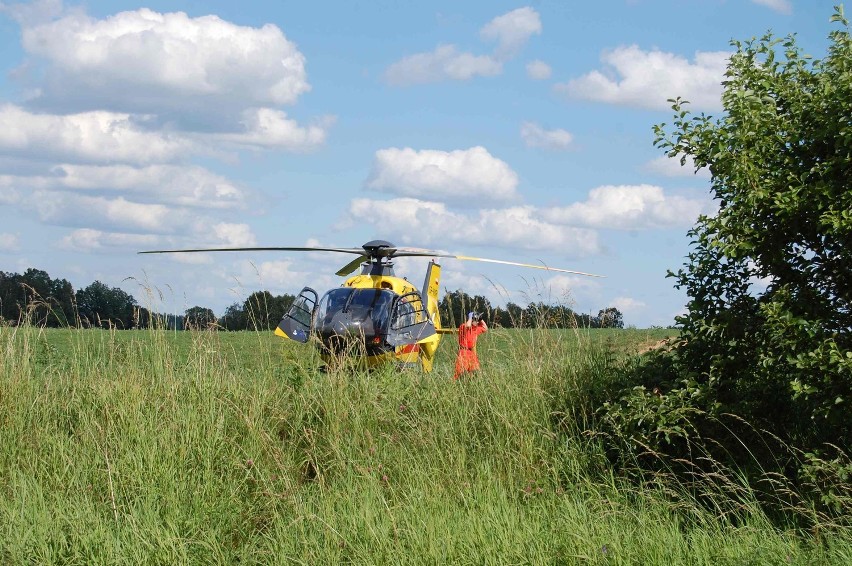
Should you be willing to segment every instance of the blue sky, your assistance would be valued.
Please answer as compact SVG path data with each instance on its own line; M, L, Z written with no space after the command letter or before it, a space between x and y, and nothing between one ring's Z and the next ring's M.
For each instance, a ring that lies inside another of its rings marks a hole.
M373 239L467 255L547 265L602 274L606 279L592 279L446 259L442 287L486 295L495 303L560 302L586 313L615 305L630 326L669 325L686 301L665 273L681 266L690 249L686 233L700 213L713 213L708 176L666 158L653 144L652 125L672 120L666 99L681 95L697 110L719 116L722 75L732 39L796 33L800 46L818 58L824 55L833 2L787 0L456 2L163 2L91 1L84 4L48 0L21 4L0 1L0 270L21 272L32 266L83 287L96 280L130 291L143 304L168 312L206 305L218 313L258 289L294 293L306 284L323 291L342 282L332 273L350 259L330 254L261 253L137 256L144 249L249 246L356 246ZM423 278L424 260L399 260L396 271L419 283Z

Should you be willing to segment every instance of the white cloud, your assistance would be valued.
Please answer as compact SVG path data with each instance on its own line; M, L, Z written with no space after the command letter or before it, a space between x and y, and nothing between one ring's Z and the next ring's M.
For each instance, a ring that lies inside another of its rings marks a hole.
M602 287L600 280L587 277L571 275L557 275L545 280L543 284L549 291L554 300L571 307L574 301L581 300L586 303L590 298L596 298L600 295L600 291Z
M681 156L670 158L666 156L661 156L647 163L644 167L647 171L668 177L691 177L710 178L710 173L709 169L705 167L697 171L695 170L694 159L690 156L685 156L685 160L683 165L681 165Z
M555 85L555 89L573 98L660 110L670 109L670 104L667 99L678 97L690 101L692 107L711 110L721 110L722 82L730 52L696 52L693 63L678 55L657 50L644 51L635 45L617 48L603 53L601 59L607 67L604 71L594 71L575 79Z
M708 210L710 202L665 194L662 188L650 185L621 185L619 186L602 186L591 190L586 201L559 208L547 209L541 215L550 222L610 229L642 229L692 225L700 214Z
M133 234L109 232L85 228L72 231L59 242L59 248L71 251L101 251L107 249L113 249L117 251L124 251L129 248L138 250L142 248L152 246L157 243L157 236L151 235Z
M775 11L785 15L790 15L793 11L792 3L788 0L752 0L753 3L767 7Z
M534 60L527 63L526 68L528 77L535 80L545 80L551 78L552 71L550 65L540 60Z
M19 237L17 234L5 233L0 233L0 252L13 252L19 250Z
M237 224L220 222L212 226L212 232L216 239L219 240L224 247L249 247L256 246L256 239L249 225L245 224Z
M97 111L62 116L57 115L32 113L12 104L0 105L0 151L26 155L36 158L106 163L121 162L138 164L171 161L196 149L195 144L183 137L163 132L144 131L135 125L129 114Z
M114 197L123 196L137 202L206 209L246 209L247 192L227 179L198 166L154 165L139 167L123 165L110 165L106 166L63 164L51 168L49 175L27 176L0 175L0 202L8 199L8 203L26 207L32 206L28 199L12 199L10 195L38 190ZM4 191L9 193L9 199L1 198Z
M321 294L326 288L339 285L339 280L333 280L327 276L318 276L315 269L308 271L296 266L305 264L288 258L280 260L265 261L257 263L247 260L240 260L235 267L239 270L238 282L242 285L256 286L274 293L286 292L295 293L308 283Z
M565 150L571 147L573 140L572 134L565 130L561 129L546 130L536 123L530 122L523 122L520 131L521 136L526 146L554 150Z
M7 4L0 1L0 14L7 13L14 20L24 25L31 25L52 20L60 16L63 11L63 4L62 0L34 0L27 3Z
M503 247L521 250L549 250L576 257L592 255L600 252L597 235L593 230L575 228L548 222L539 211L529 206L481 210L474 214L462 214L450 211L445 204L409 198L401 198L385 201L366 199L354 199L350 204L348 214L350 221L375 224L385 233L406 245L421 246L447 246L451 244L480 245Z
M173 254L164 254L163 257L169 261L187 265L202 265L207 266L215 263L215 261L212 253L177 253ZM205 269L204 274L208 273L208 269Z
M94 197L60 192L39 190L33 193L30 206L38 215L41 221L50 224L81 227L117 231L166 234L186 231L199 218L183 209L174 209L161 204L147 204L130 201L122 197L113 199L102 197Z
M524 7L509 12L493 19L480 30L480 35L483 40L496 41L498 45L492 55L477 55L467 52L459 52L456 46L451 44L440 44L432 51L407 56L389 66L384 73L384 78L389 84L397 86L431 83L447 80L467 80L479 76L485 77L499 75L503 70L503 63L514 56L533 34L541 34L541 24L539 14L532 8Z
M399 61L389 66L385 73L385 79L390 85L401 86L439 82L445 80L467 80L476 76L494 76L502 73L502 63L488 55L477 56L470 53L460 52L452 45L439 45L434 51L427 53L421 53L405 57Z
M13 187L9 186L4 186L4 176L0 176L0 204L7 205L12 205L19 204L21 201L20 193Z
M370 175L365 184L370 189L415 197L444 198L462 201L475 199L504 200L515 198L518 176L505 162L492 156L485 148L478 146L466 150L444 151L389 148L377 151Z
M144 167L120 166L98 166L63 164L54 168L55 176L45 179L57 186L81 192L92 191L106 192L131 196L135 199L150 202L190 207L224 209L245 208L246 191L226 178L198 166L154 165Z
M494 18L480 30L480 36L485 40L492 40L498 43L496 51L497 57L504 60L513 56L523 47L531 36L535 34L541 34L542 26L539 15L533 8L523 7Z
M257 267L260 280L266 284L279 288L287 288L295 285L299 285L304 279L305 273L292 269L293 261L269 261L260 263Z
M646 303L630 297L619 296L614 298L608 302L607 307L614 307L624 314L634 314L642 311L647 307Z
M70 94L59 89L71 82L77 90L74 99L84 101L87 93L100 102L107 99L137 108L149 104L152 98L158 107L188 103L220 104L224 101L236 100L245 106L292 104L310 88L306 79L303 56L275 25L267 24L259 28L239 26L212 15L190 19L185 13L158 13L143 7L139 10L122 12L101 20L90 17L79 11L50 22L25 24L22 31L23 45L27 52L46 59L50 65L48 74L53 80L46 85L42 97L60 99Z
M146 129L139 124L146 118L123 113L95 111L66 115L34 113L13 105L0 105L0 150L36 159L52 159L78 162L143 164L174 161L195 154L215 154L221 144L233 144L261 149L281 149L291 151L312 150L325 142L327 128L334 122L334 117L325 117L316 124L304 128L286 117L284 112L264 107L243 111L242 131L229 133L185 133Z
M60 248L75 251L125 251L129 249L138 251L143 249L187 247L174 243L174 238L167 238L170 243L163 245L161 235L118 232L86 228L74 230L59 241ZM193 223L185 216L186 222L170 231L191 238L194 243L191 247L247 247L256 245L256 240L249 225L220 222L211 224L207 218ZM168 255L169 259L190 264L208 264L214 261L211 254L192 253ZM111 206L106 206L106 217L102 223L116 226L128 224L120 217L110 216ZM57 210L56 214L68 214L67 210ZM137 212L141 210L131 205L131 209ZM159 232L164 233L169 231L160 227Z
M327 130L334 122L334 117L325 117L316 124L306 127L301 127L296 121L289 119L283 111L267 108L247 109L243 114L242 124L245 130L241 133L221 134L215 137L222 141L261 148L278 148L294 151L301 151L315 148L323 144L326 138Z

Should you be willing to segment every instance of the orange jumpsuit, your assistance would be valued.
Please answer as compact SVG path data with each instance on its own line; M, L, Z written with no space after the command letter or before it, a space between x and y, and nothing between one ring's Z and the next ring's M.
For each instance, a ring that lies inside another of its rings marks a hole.
M455 367L454 379L458 380L461 374L478 370L480 367L479 361L475 349L478 336L483 333L486 332L487 328L484 323L480 322L469 326L463 324L459 327L458 334L459 350Z

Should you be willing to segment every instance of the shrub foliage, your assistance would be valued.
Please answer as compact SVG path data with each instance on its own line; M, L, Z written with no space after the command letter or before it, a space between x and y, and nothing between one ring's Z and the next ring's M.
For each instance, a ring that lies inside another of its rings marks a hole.
M692 247L684 267L670 275L689 297L686 315L677 318L682 337L677 346L641 367L620 400L607 405L605 419L619 436L626 431L647 449L683 454L698 438L715 443L717 453L740 464L749 461L763 472L774 469L806 479L814 470L787 470L771 446L786 445L815 459L837 457L837 472L847 469L852 427L852 230L852 41L848 23L839 7L835 10L829 48L824 59L816 61L803 53L793 37L778 39L769 35L743 43L736 40L724 81L723 114L718 118L690 112L687 100L673 99L674 123L655 126L656 145L683 163L710 170L712 195L719 207L715 216L702 216L690 233Z

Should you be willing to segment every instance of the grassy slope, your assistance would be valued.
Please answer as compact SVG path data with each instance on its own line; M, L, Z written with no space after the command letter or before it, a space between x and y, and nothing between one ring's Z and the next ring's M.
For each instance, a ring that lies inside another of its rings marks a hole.
M552 410L569 397L579 400L598 366L613 362L612 350L623 356L662 337L660 331L494 331L481 340L482 371L475 379L452 383L452 346L442 348L435 373L316 373L316 354L266 334L68 331L0 328L0 563L310 563L674 563L693 564L840 563L852 560L852 537L839 534L829 539L806 539L772 528L756 507L745 506L735 525L699 508L676 508L663 490L624 485L582 434L554 433Z

